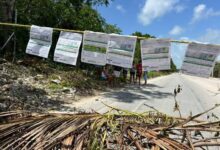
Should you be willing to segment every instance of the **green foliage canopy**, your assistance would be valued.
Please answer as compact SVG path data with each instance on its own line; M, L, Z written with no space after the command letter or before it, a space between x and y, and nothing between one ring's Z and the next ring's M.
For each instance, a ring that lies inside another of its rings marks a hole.
M15 5L16 10L17 8L18 24L27 24L31 25L31 24L50 27L59 28L78 30L88 30L100 32L112 33L116 33L120 34L121 30L115 25L107 24L106 20L93 8L99 5L103 5L108 6L111 0L16 0ZM16 31L17 39L19 54L24 54L24 50L25 50L29 35L28 31L20 29ZM10 35L4 33L0 33L0 36L5 36L6 38ZM56 42L57 36L58 38L58 33L54 33L54 39ZM12 53L11 48L8 52ZM7 17L7 13L6 15L1 17ZM0 6L0 10L1 8L3 6Z

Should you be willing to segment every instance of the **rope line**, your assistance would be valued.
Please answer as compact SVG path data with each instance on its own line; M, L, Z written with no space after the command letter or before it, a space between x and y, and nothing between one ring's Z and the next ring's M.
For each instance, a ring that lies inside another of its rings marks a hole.
M31 27L31 25L18 24L12 23L6 23L0 22L0 26L9 26L13 27L26 28L30 29ZM76 30L67 29L57 28L53 28L54 31L63 31L67 32L82 33L83 35L84 31ZM170 40L170 42L180 43L184 43L186 44L193 43L189 41L177 40ZM142 37L137 36L138 39L141 40L148 39L150 38Z

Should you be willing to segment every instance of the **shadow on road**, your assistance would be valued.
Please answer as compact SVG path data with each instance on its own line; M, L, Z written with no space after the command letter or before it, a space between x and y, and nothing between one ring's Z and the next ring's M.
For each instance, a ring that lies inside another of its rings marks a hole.
M21 83L23 84L12 84L8 86L7 85L7 90L1 89L0 90L0 104L4 104L4 108L0 107L0 112L5 111L21 110L25 110L35 112L47 112L48 110L61 111L59 110L66 111L70 111L75 112L76 110L77 109L65 106L65 104L69 104L69 102L66 102L62 101L52 98L48 98L48 93L43 89L38 88L28 85Z
M140 87L136 85L129 86L129 88L125 88L120 90L120 91L106 93L102 95L107 98L112 98L114 102L115 101L123 102L127 103L131 103L135 101L142 100L153 100L157 99L158 100L168 97L173 96L173 93L169 92L163 92L160 90L158 90L152 91L152 88L163 88L154 84L149 84L145 86L140 86Z

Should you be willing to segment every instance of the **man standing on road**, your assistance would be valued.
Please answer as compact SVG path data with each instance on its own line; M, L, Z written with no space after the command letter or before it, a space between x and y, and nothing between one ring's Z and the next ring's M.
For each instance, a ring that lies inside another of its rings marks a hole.
M137 76L139 84L140 85L142 74L142 65L140 60L139 62L136 66L137 72Z
M144 69L143 77L145 82L144 85L148 84L147 83L148 73L147 69L148 68Z
M135 80L134 82L135 78L135 73L136 69L135 71L135 65L133 64L131 69L130 70L130 83L132 83L132 80L135 84Z

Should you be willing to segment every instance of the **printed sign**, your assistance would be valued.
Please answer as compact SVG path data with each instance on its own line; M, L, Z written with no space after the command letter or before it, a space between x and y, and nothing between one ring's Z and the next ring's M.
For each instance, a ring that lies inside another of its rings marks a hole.
M181 67L182 73L186 74L193 75L201 77L210 77L211 74L215 64L215 61L220 51L220 46L208 45L203 44L191 43L188 47L184 60L182 68Z
M152 71L165 70L169 70L170 68L170 59L171 61L170 54L170 47L171 45L169 41L168 40L160 39L149 39L145 40L142 40L141 43L141 47L142 65L144 70Z
M113 65L126 68L132 68L132 67L134 56L135 49L136 45L137 37L133 36L125 36L112 34L111 36L110 34L110 39L108 43L107 58L107 63Z
M56 46L54 57L54 61L63 63L72 65L76 65L79 52L79 50L82 40L82 35L77 33L63 32L61 32L59 38L58 42Z
M26 53L29 54L45 58L48 58L48 55L51 47L52 41L52 37L53 29L51 28L45 27L41 27L33 25L31 27L30 34L30 38L26 49Z
M109 35L108 34L95 32L85 31L84 33L83 46L82 50L81 61L86 63L98 65L104 66L106 63L106 54L109 37Z

